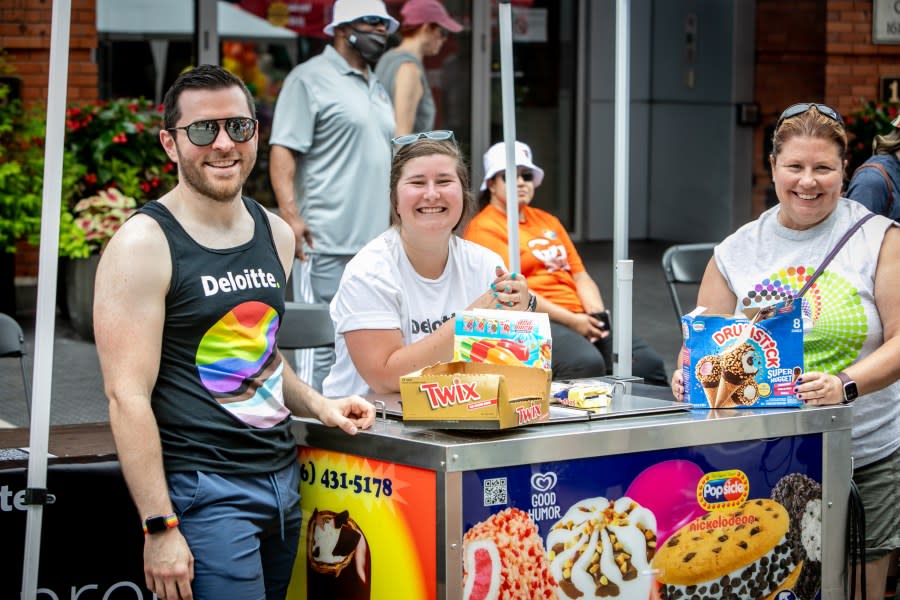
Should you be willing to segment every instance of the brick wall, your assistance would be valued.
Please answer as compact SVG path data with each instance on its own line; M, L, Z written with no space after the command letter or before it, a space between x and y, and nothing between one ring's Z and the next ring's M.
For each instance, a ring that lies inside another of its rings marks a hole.
M53 5L52 0L0 0L0 47L6 52L6 60L14 69L14 75L22 79L21 91L24 102L45 104L48 96L48 85L52 15ZM72 0L68 68L67 102L79 102L96 101L98 97L98 67L94 59L97 44L95 0ZM16 255L16 277L33 277L37 275L38 254L36 249L25 243L18 243Z
M762 118L754 133L752 213L756 216L775 200L768 160L769 140L778 117L783 109L796 102L822 100L825 94L826 52L826 4L818 0L794 0L788 3L781 0L757 0L756 30L755 100L759 105Z
M753 212L758 215L773 199L771 176L765 157L768 148L767 139L781 110L794 102L822 100L844 114L851 113L867 100L880 100L880 77L900 75L900 45L872 44L872 0L849 0L807 1L757 0L755 94L763 119L754 136L754 171Z
M15 74L23 79L22 91L23 99L29 102L46 102L48 90L49 62L53 0L0 0L0 47L7 52L7 60L15 69ZM95 0L71 0L71 16L67 101L95 101L98 94L98 68L93 58L97 45Z

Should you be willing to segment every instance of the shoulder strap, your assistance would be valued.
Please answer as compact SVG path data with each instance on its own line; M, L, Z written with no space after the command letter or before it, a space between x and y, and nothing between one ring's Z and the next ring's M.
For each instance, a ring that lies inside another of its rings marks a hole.
M868 162L859 166L856 170L857 172L863 169L869 168L878 170L881 174L885 182L888 191L887 202L887 209L883 214L888 217L892 210L894 198L893 184L891 178L884 167L880 163Z
M842 237L835 245L823 260L812 276L801 289L796 296L797 298L801 297L805 294L815 281L824 271L828 265L840 250L862 225L870 219L876 216L875 213L870 212L857 221L854 225L849 228Z

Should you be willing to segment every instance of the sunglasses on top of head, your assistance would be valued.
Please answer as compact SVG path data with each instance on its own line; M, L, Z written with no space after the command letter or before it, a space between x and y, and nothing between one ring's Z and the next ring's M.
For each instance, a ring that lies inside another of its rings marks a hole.
M525 170L518 173L518 177L522 178L524 182L529 182L533 181L534 177L534 172L531 170ZM505 180L505 171L501 171L497 173L504 182Z
M224 122L225 131L230 139L237 143L244 143L249 141L255 136L257 120L249 117L233 117L229 118L196 121L186 126L167 128L170 133L179 130L184 130L190 142L197 146L203 147L212 144L218 136L220 129L220 122Z
M447 130L435 130L431 131L414 133L393 138L391 141L394 145L403 146L411 144L423 138L426 138L435 141L442 141L451 140L455 142L455 139L453 131Z
M804 113L811 108L815 108L819 113L837 122L842 126L845 125L841 116L835 109L823 104L813 103L800 103L790 106L784 110L777 122L775 130L777 131L785 120L799 115Z

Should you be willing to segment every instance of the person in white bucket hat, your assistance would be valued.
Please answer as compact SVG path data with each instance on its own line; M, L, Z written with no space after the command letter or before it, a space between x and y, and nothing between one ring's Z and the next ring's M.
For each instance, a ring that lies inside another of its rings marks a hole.
M387 13L382 0L336 0L332 20L323 30L335 40L323 52L293 69L284 82L275 107L270 144L269 174L280 214L295 232L297 262L290 297L299 301L326 303L332 300L347 262L364 246L389 226L389 176L391 160L391 140L395 127L393 108L389 96L371 68L384 51L388 33L395 31L399 23ZM315 349L312 369L301 367L301 372L317 391L335 358L332 348Z
M544 171L535 164L530 146L516 140L515 147L519 217L520 268L537 300L536 311L547 313L550 319L553 343L552 370L554 379L568 379L606 375L611 371L612 363L610 319L598 287L587 271L565 228L556 217L545 211L530 206L536 189L543 181ZM495 251L504 258L508 257L507 205L505 179L506 155L505 144L501 142L488 149L483 158L485 176L481 186L480 211L468 224L463 237ZM641 339L634 337L632 373L653 384L669 385L662 357Z

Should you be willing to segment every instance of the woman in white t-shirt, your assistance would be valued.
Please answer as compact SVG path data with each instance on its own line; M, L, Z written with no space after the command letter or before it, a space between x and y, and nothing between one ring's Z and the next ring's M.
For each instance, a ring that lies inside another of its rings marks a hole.
M335 324L335 363L323 384L324 395L335 396L398 391L401 376L437 362L452 360L453 321L456 311L478 308L526 310L533 306L525 277L504 271L504 261L492 251L459 238L456 233L465 215L471 213L473 202L466 165L451 131L433 131L397 137L393 141L397 149L392 161L390 181L391 227L361 250L346 267L337 293L331 303L331 317Z
M810 326L804 336L804 370L793 391L806 405L831 405L854 402L851 451L854 461L854 476L866 513L867 599L883 598L888 567L900 546L900 513L896 501L900 471L900 285L900 230L892 220L875 215L853 234L802 298L804 315ZM827 105L804 103L787 108L776 125L770 161L778 204L718 244L701 282L697 303L712 313L736 313L739 309L764 307L795 295L845 233L869 211L860 204L841 197L848 140L840 115ZM683 395L682 371L678 369L671 380L673 393L679 400Z

